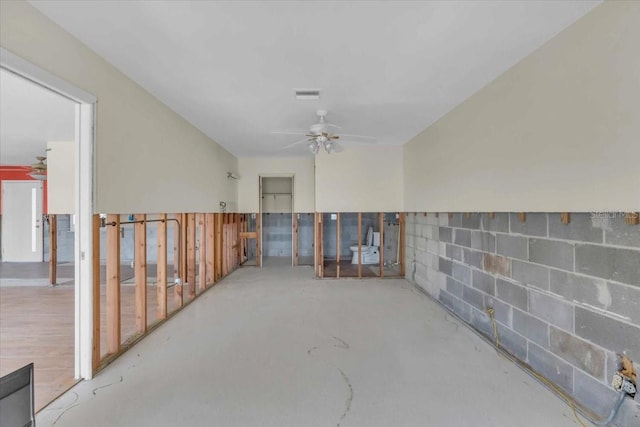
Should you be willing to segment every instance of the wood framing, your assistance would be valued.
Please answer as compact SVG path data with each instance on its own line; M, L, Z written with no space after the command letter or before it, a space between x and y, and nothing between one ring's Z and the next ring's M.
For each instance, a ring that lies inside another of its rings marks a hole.
M212 285L215 281L215 273L214 269L215 259L214 253L215 237L215 228L214 213L206 213L205 216L205 221L206 235L205 240L206 262L206 286Z
M175 214L173 218L177 221L172 221L173 227L173 272L174 280L180 278L182 273L180 270L180 232L180 228L181 214Z
M107 214L106 245L106 322L107 352L110 354L118 353L120 349L121 337L120 296L120 218L118 214Z
M298 266L298 214L292 212L292 257L293 255L292 264L294 266Z
M145 333L147 328L147 263L146 256L147 252L146 235L146 214L139 214L134 216L134 266L135 288L135 309L136 329L138 333Z
M223 214L219 213L215 213L214 216L215 233L214 250L214 257L215 281L218 281L222 276L222 250L223 238L222 234L223 230Z
M92 280L93 292L93 305L92 309L93 313L92 351L92 370L94 375L100 364L100 354L101 346L100 342L101 320L101 312L100 303L101 299L100 278L100 216L96 213L92 218L92 252L93 276Z
M569 212L564 212L560 214L562 224L569 224L571 221Z
M403 277L405 276L405 255L404 257L405 251L405 214L401 212L399 215L399 248L400 276Z
M202 213L198 214L199 236L199 242L198 246L199 250L199 260L198 283L198 291L201 292L206 289L206 268L207 264L206 245L206 215Z
M494 219L495 217L495 212L489 212L488 215L489 219Z
M187 250L187 274L188 296L191 300L195 296L196 292L196 215L193 213L186 214L187 220L187 234L186 238Z
M518 213L518 220L521 222L525 222L526 220L526 213L522 212Z
M341 221L340 217L340 213L336 213L336 278L340 278L340 244L340 221Z
M362 247L361 249L362 243L362 217L361 212L358 212L357 217L357 224L358 246L358 262L357 264L358 278L362 278Z
M55 285L57 282L57 215L49 215L49 243L50 241L49 250L49 281L51 285Z
M261 268L262 264L262 232L261 217L261 213L257 213L256 216L256 266Z
M636 225L640 224L640 212L627 212L625 215L625 220L626 224L631 225Z
M157 318L162 320L167 318L167 236L167 214L161 214L158 218L162 221L157 223L157 280L156 284L157 304Z

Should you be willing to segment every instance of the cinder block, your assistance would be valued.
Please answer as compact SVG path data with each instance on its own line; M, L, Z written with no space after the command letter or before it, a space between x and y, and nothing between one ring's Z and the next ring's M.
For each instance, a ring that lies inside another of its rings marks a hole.
M511 258L516 258L524 260L527 260L528 243L527 238L522 236L514 236L503 234L497 234L496 251L497 253Z
M467 247L471 247L471 234L470 230L456 229L454 235L454 244Z
M551 296L535 291L529 290L529 313L538 317L569 332L573 332L574 320L574 306L571 304Z
M438 218L436 218L435 213L427 213L426 220L426 224L429 225L438 225Z
M550 292L561 295L568 301L576 301L614 313L624 317L633 323L640 325L640 287L636 287L609 282L602 279L579 275L551 269L550 280Z
M495 252L496 247L495 236L488 232L485 232L473 230L471 233L471 246L473 249L480 250L484 252Z
M611 305L605 308L608 311L623 316L633 323L640 326L640 287L635 287L622 285L611 282L607 282L607 288L611 297ZM640 357L637 357L637 358L640 363Z
M426 250L430 253L437 254L439 253L439 245L438 241L434 240L427 240Z
M532 342L528 342L528 363L538 372L572 395L573 389L573 367L559 358Z
M617 215L613 218L606 218L605 221L606 226L605 231L605 242L608 244L612 244L637 248L640 248L640 226L636 225L630 225L626 223L622 215Z
M496 296L502 300L512 305L525 311L527 310L528 302L528 297L526 288L511 282L506 281L498 278L496 281Z
M552 326L550 328L550 350L554 353L573 365L592 375L594 377L600 380L605 380L605 369L606 357L604 351L573 335Z
M438 225L446 227L449 226L449 221L447 213L440 213L438 220Z
M527 354L527 340L517 333L499 323L498 322L497 327L500 345L520 360L526 360Z
M482 252L476 251L469 249L463 248L463 259L465 264L475 267L479 269L483 269L483 256Z
M452 229L447 227L439 227L439 240L442 242L452 243Z
M460 227L461 225L461 214L459 213L453 213L451 217L448 220L448 226L451 227ZM448 212L443 215L448 217Z
M464 297L463 296L463 291L464 285L460 282L450 277L447 277L446 282L446 290L451 294L460 298Z
M472 283L473 287L480 290L485 293L489 295L495 295L495 277L480 271L473 270L472 275Z
M452 276L456 279L464 283L464 284L471 285L471 274L470 269L466 266L462 264L454 262L452 266Z
M624 351L633 356L640 354L640 327L625 323L619 321L599 313L577 306L575 308L575 329L576 335L617 353L621 353Z
M509 327L512 327L512 314L513 310L512 306L501 301L491 296L487 295L485 297L485 308L494 308L494 316L497 321Z
M603 237L602 221L596 220L594 225L594 220L589 213L571 213L571 220L569 224L563 224L560 219L560 213L549 214L549 237L561 239L582 241L586 242L603 243Z
M583 245L576 245L576 271L589 275L637 286L640 286L640 250L616 248L596 245L585 244Z
M481 222L481 218L480 214L476 213L471 213L467 219L467 214L463 213L462 215L461 213L461 225L459 225L463 228L474 229L480 229Z
M451 261L441 257L440 256L439 261L438 270L441 272L446 274L450 276L452 275L452 263Z
M457 246L449 244L447 244L446 252L446 256L451 259L457 260L462 262L463 258L463 254L462 247Z
M531 285L545 290L549 290L549 268L521 261L513 260L512 263L512 278L526 285Z
M558 241L554 241L543 239L537 239L531 238L529 241L529 260L538 263L570 271L573 271L574 266L573 259L573 244Z
M430 225L431 226L427 226L425 230L427 239L430 239L439 240L439 228L438 226Z
M415 239L415 245L416 249L423 251L426 251L427 248L426 243L427 242L425 238L424 237L416 236Z
M549 348L549 324L538 319L518 309L513 309L513 329L540 346L544 348Z
M442 290L444 291L441 291L439 296L439 300L443 305L447 307L451 310L454 311L454 301L455 297L451 294L446 291Z
M617 394L614 390L590 377L579 369L575 369L574 388L575 392L574 397L578 402L596 413L600 418L605 419L609 414L617 398ZM621 418L615 417L616 424L622 426L631 426L634 424L618 424Z
M476 290L467 286L463 286L463 300L476 308L480 310L485 310L484 303L483 294Z
M490 219L488 213L483 213L481 223L482 221L482 229L486 231L498 232L509 233L509 213L494 213L494 217Z
M471 311L471 318L470 322L472 326L489 338L494 339L493 326L489 316L486 312L472 308Z
M547 235L547 213L526 213L526 221L522 222L518 219L518 213L509 213L510 231L512 233L524 234L533 236L546 237Z
M511 268L509 259L503 256L484 253L483 260L484 270L490 273L507 277L509 277Z

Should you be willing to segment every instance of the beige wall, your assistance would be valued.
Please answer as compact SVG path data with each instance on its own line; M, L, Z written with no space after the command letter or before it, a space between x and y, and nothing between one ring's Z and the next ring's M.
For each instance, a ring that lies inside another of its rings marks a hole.
M402 171L403 147L389 147L369 146L367 147L349 148L338 154L327 154L322 150L316 157L316 210L320 212L388 212L403 211L403 176Z
M315 190L314 177L314 158L238 158L238 169L240 176L238 182L238 212L259 212L259 176L294 176L294 188L293 199L295 212L315 212L314 199Z
M1 1L0 6L0 44L6 49L98 97L97 117L96 172L96 211L117 213L144 212L191 212L219 211L219 201L226 201L229 212L236 209L237 188L235 182L226 178L226 172L237 170L237 159L179 116L27 3L20 1Z
M640 2L605 2L445 116L404 146L405 210L410 211L554 211L639 210L640 203Z
M48 213L53 214L73 214L75 211L75 170L74 165L75 141L52 141L47 143L47 195Z

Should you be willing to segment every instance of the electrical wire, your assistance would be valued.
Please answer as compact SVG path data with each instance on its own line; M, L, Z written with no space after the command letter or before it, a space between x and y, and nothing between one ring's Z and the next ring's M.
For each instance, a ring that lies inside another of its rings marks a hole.
M527 371L539 381L541 382L551 389L569 405L577 422L583 427L589 427L578 417L578 412L591 423L600 426L607 426L616 416L626 394L624 391L620 391L618 399L608 418L601 421L594 420L589 417L576 406L573 400L566 392L543 376L542 375L527 367ZM495 340L495 345L497 350L501 350L497 328L497 323L495 319L495 310L489 307L486 311L492 322Z

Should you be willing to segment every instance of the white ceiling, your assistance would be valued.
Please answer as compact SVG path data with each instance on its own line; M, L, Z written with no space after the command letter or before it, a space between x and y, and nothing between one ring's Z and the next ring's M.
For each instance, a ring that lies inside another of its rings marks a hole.
M372 135L383 145L403 144L599 3L594 1L363 2L296 2L128 1L37 1L31 3L236 156L275 156L305 154L305 147L283 151L281 147L298 139L294 136L273 135L271 131L305 129L316 120L315 109L329 109L328 121L342 126L341 133ZM295 101L293 88L322 88L321 101Z
M36 162L35 156L46 156L47 141L69 141L75 139L75 103L36 84L3 69L0 69L0 165L29 165Z

